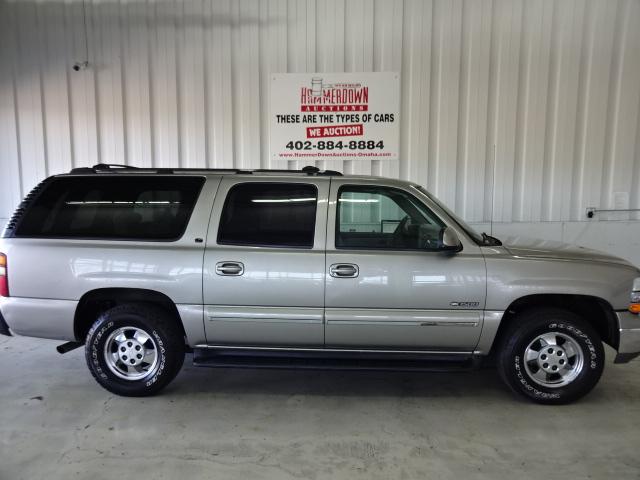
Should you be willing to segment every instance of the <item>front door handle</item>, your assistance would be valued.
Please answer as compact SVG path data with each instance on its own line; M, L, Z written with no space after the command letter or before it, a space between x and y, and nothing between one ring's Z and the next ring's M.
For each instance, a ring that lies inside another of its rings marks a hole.
M244 272L244 266L241 262L229 261L223 261L216 264L215 269L216 274L224 276L241 276Z
M357 265L353 264L334 264L330 266L329 272L332 277L339 278L353 278L357 277L359 273L359 269Z

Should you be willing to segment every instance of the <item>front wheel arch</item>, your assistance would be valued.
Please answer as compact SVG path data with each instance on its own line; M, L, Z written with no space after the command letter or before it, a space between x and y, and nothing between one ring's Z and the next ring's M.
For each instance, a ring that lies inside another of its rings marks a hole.
M490 351L490 355L495 355L505 336L513 324L518 322L524 313L531 310L541 308L556 308L565 310L578 315L590 324L596 331L603 342L617 350L619 343L619 334L617 320L614 309L608 301L599 297L586 295L564 294L534 294L519 298L512 302L505 311L499 326Z

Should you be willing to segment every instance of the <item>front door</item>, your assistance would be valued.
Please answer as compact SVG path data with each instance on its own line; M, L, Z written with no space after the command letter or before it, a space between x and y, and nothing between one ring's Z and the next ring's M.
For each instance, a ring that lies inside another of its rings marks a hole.
M355 348L450 351L472 351L478 341L482 326L482 311L485 302L486 278L485 262L478 246L459 231L464 250L457 253L437 252L439 234L445 223L412 190L393 186L371 185L365 182L334 179L331 186L329 219L327 233L326 282L326 320L325 343L328 348Z
M256 178L235 176L221 181L213 208L204 258L203 294L205 306L204 320L207 344L215 345L274 347L322 347L324 339L323 311L324 301L324 251L329 179L321 177L264 177Z

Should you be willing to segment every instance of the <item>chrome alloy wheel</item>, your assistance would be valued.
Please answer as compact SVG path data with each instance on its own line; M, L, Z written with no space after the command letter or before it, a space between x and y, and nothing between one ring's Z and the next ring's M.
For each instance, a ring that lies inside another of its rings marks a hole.
M157 369L159 361L158 347L154 339L142 329L133 326L118 328L110 334L105 343L104 356L108 368L117 376L123 379L132 381L139 380L153 373Z
M538 336L526 347L524 361L525 369L533 381L544 387L553 388L558 388L569 384L580 374L584 366L584 354L580 345L572 338L564 333L556 332L549 332Z

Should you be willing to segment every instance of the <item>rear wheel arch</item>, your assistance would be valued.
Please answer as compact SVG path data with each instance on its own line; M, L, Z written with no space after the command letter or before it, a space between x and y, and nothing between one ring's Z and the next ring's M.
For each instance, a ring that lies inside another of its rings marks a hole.
M603 342L617 349L619 341L619 335L616 316L612 306L605 300L595 296L567 294L536 294L518 298L512 302L506 310L502 318L490 352L494 355L504 340L505 335L513 325L519 321L520 314L529 310L547 307L553 307L569 311L580 316L594 328Z
M132 303L153 305L164 310L174 318L182 333L186 337L185 329L175 303L166 295L158 291L147 289L119 288L103 288L89 291L82 296L77 305L74 320L74 334L77 341L83 342L92 325L101 314L114 307L119 305Z

